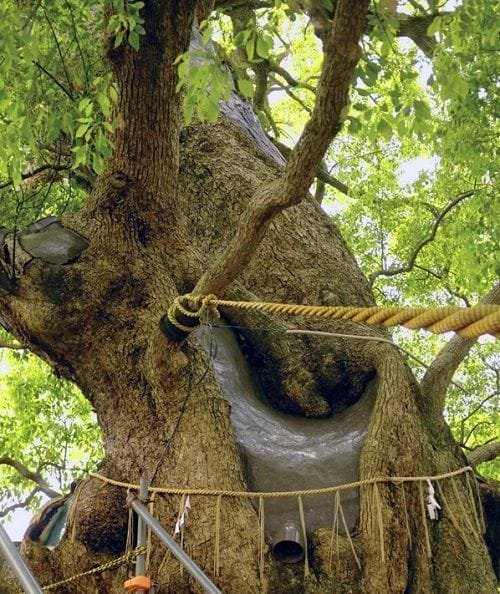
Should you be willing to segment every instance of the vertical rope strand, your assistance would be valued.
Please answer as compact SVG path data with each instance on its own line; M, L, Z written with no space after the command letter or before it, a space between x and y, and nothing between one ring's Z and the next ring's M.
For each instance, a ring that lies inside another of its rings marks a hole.
M419 481L418 484L420 504L422 520L424 530L425 542L427 553L428 558L431 559L432 557L432 551L428 529L427 522L427 515L424 496L423 487L422 482Z
M471 480L474 481L474 477L469 476L469 474L466 474L466 480L469 503L470 506L473 511L475 521L477 528L478 534L482 535L483 532L480 519L477 508L473 488L471 485Z
M304 561L304 578L306 578L309 574L308 547L305 518L302 499L299 495L298 500L299 514L301 526L303 534L304 546L304 554L305 552Z
M361 564L356 552L350 533L345 517L341 502L340 500L340 506L339 508L345 532L351 548L354 557L359 570L361 570Z
M475 475L472 470L472 478L476 493L479 511L479 516L482 529L480 533L484 534L486 530L486 526L481 496L479 489L479 485Z
M456 531L458 532L462 540L466 546L471 546L455 515L453 511L452 505L450 505L449 500L444 494L444 492L439 483L435 483L439 492L442 502L443 506L446 510L449 518Z
M336 537L337 552L337 556L338 566L340 562L339 557L338 544L338 522L339 498L339 494L337 491L334 495L334 516L330 541L329 556L329 569L332 570L333 568L333 548L334 540Z
M179 509L178 516L178 522L181 518L185 507L185 500L187 495L183 494L180 499ZM180 534L180 541L179 543L182 549L184 549L184 525L179 526ZM180 573L182 579L184 575L184 565L179 561Z
M460 513L464 518L467 525L470 531L475 536L480 540L480 536L477 532L475 526L470 518L465 505L459 491L454 478L451 478L450 480L454 494L457 500L457 505L460 509Z

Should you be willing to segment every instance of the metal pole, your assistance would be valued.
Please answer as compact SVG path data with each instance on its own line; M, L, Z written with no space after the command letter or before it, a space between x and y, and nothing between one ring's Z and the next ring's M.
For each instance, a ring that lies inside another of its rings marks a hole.
M218 588L208 577L196 563L183 550L168 533L158 521L152 516L144 505L139 501L135 495L131 494L127 499L127 505L133 508L137 515L143 519L172 553L184 566L187 570L209 594L223 594Z
M0 523L0 551L7 561L27 594L43 594L42 590L38 584L21 556L15 546L10 539L7 533Z
M146 524L140 516L138 516L136 547L145 546L146 542L146 532L147 528ZM145 566L146 554L141 554L137 556L135 564L135 572L136 576L141 576L145 575ZM139 499L143 502L147 501L148 495L148 488L149 484L146 478L141 477L140 482ZM142 589L137 591L138 594L146 594L145 590Z

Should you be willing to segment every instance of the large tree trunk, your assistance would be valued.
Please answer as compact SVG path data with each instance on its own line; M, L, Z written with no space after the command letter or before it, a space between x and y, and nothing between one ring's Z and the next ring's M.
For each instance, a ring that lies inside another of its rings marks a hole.
M161 458L155 484L245 490L243 469L231 426L229 406L223 398L206 355L194 337L179 347L161 335L158 322L175 295L188 291L202 271L207 258L225 241L255 186L276 175L277 166L232 124L223 123L213 126L194 126L183 133L181 199L189 242L157 214L128 208L126 188L119 213L91 203L83 212L65 219L65 224L90 239L90 247L71 265L51 265L35 259L26 269L17 294L2 301L2 315L14 334L51 362L60 373L77 382L95 408L103 433L106 455L100 473L135 484L143 473L150 476ZM359 477L432 474L456 469L465 463L449 436L437 444L426 428L425 412L419 408L419 390L396 350L389 345L360 341L302 342L279 331L291 324L261 315L226 311L226 321L238 326L266 328L266 332L240 330L247 358L261 378L264 390L281 409L321 416L355 403L371 378L376 377L376 399L359 466ZM338 587L364 592L492 592L494 587L488 556L482 542L471 533L464 515L471 515L463 479L455 479L457 490L442 484L468 538L465 544L446 514L430 531L432 557L428 559L417 493L405 488L412 535L409 543L403 508L402 488L379 486L384 532L385 564L381 559L378 519L369 492L361 491L361 511L355 543L362 563L362 574L348 571L353 564L350 549L341 549L340 564L327 568L328 529L318 532L312 575L297 591L326 592ZM279 216L252 263L227 293L281 301L355 305L373 303L368 286L334 225L311 200ZM124 490L88 478L78 492L70 533L53 553L27 541L24 548L38 577L45 583L80 571L124 551L127 525ZM221 575L216 580L224 592L257 592L260 588L258 570L258 519L249 501L222 499ZM195 559L212 575L215 531L215 500L195 500L183 541ZM198 591L155 540L150 571L169 592ZM68 585L63 592L119 592L124 570ZM155 514L168 528L174 525L180 501L172 496L155 502ZM289 591L278 564L266 567L271 592ZM185 414L163 460L163 448L177 421L187 389L190 393ZM377 333L340 322L327 326L348 333Z
M170 85L158 84L161 68L168 69L183 47L191 23L190 2L171 19L160 10L146 19L149 37L170 36L169 54L160 55L154 42L136 54L128 47L110 51L109 57L121 89L121 113L133 123L117 135L115 153L81 212L64 217L64 224L89 239L89 248L68 265L49 264L37 258L23 266L23 251L18 249L19 286L15 294L1 299L2 322L23 343L50 363L58 373L77 383L92 404L103 432L105 456L99 472L111 478L132 483L155 472L155 485L246 490L245 468L230 421L230 407L224 398L207 354L194 336L180 345L166 339L158 323L175 296L191 291L220 249L229 241L252 195L262 186L277 179L282 167L264 148L261 131L251 136L226 119L213 126L195 125L181 132L180 166L178 158L179 99L175 97L175 77L164 76ZM425 529L417 489L386 484L360 491L360 516L353 539L362 570L358 571L347 542L341 535L332 567L328 561L331 526L316 532L311 553L311 573L307 578L267 557L264 585L259 574L259 527L257 513L249 500L221 498L220 567L214 579L225 593L282 592L352 592L487 593L495 591L491 564L482 538L478 535L466 480L460 477L442 485L448 506L441 519ZM447 431L430 431L418 386L395 347L372 341L337 339L327 343L285 335L287 327L316 328L316 323L227 310L221 313L230 325L238 326L237 337L269 403L288 414L302 415L304 423L341 412L375 388L374 404L357 471L360 480L381 476L430 475L459 468L466 463ZM374 303L368 284L337 229L312 199L277 216L251 262L224 293L229 297L337 305L369 305ZM126 491L91 478L83 480L73 501L70 524L62 543L52 552L26 538L23 548L37 577L45 584L82 571L123 553L127 536ZM196 497L184 535L184 546L211 576L214 572L216 498ZM201 591L154 538L149 572L161 585L161 592L181 593ZM121 592L124 568L63 586L60 593ZM170 530L180 509L178 497L157 497L154 515ZM340 321L320 326L349 334L387 336L381 332ZM153 8L169 3L151 2Z

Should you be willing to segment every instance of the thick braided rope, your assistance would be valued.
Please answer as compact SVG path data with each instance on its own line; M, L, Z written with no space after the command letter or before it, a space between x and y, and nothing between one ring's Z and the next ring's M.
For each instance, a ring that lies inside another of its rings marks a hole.
M492 304L478 305L467 308L455 306L448 306L432 308L420 307L364 307L324 306L258 302L231 301L218 299L211 295L207 296L198 296L186 295L182 297L195 307L213 308L217 306L247 310L254 310L277 314L310 316L333 320L335 319L350 320L357 323L389 327L399 325L412 329L424 329L437 334L453 331L465 338L476 338L483 334L500 335L500 306ZM197 312L185 312L191 317L197 317Z
M138 555L146 553L146 547L138 547L133 550L128 552L122 556L114 559L108 562L86 571L77 574L57 582L42 587L42 591L50 591L67 584L71 583L84 577L103 572L107 570L114 569L126 563L133 563Z
M459 475L468 472L473 472L472 467L468 466L443 474L429 476L407 477L377 477L335 486L312 489L289 491L265 492L235 491L228 490L167 487L150 487L149 492L154 493L174 495L184 495L217 496L236 498L270 498L299 497L311 495L318 495L332 493L354 488L381 483L424 482L428 480L435 481ZM139 485L118 481L97 473L90 473L90 476L100 480L111 485L137 491L139 490Z

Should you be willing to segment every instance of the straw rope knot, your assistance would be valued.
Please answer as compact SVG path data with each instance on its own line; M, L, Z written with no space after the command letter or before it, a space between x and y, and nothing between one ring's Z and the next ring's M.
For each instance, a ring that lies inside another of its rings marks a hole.
M160 328L167 337L176 342L180 342L184 340L201 324L209 324L219 319L220 315L215 304L216 298L214 295L205 295L193 296L188 294L176 297L165 315L160 322Z

